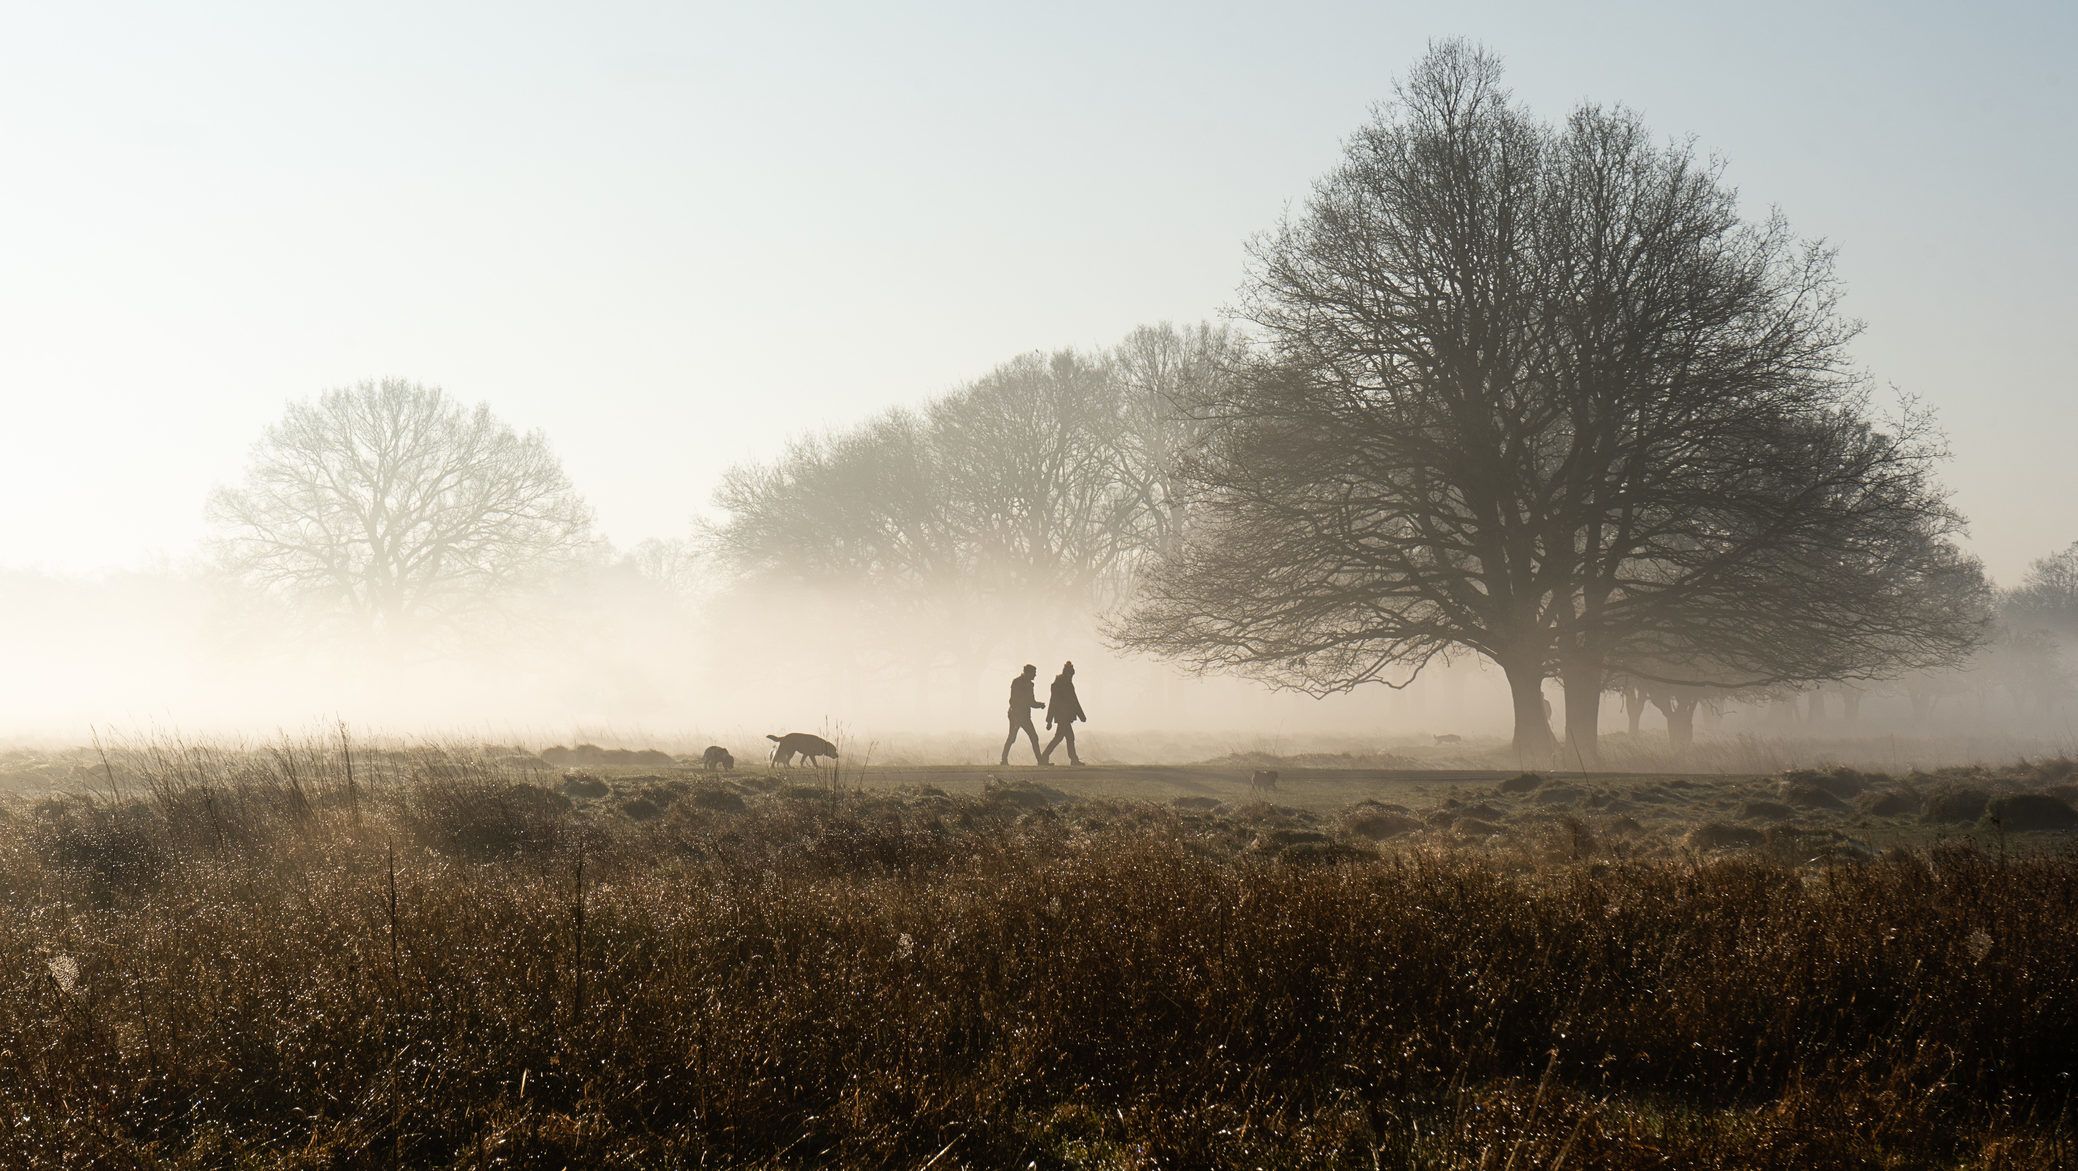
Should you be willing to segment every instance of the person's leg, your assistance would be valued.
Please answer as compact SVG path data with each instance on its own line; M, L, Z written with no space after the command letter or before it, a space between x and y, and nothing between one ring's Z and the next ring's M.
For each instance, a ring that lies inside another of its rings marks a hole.
M1041 752L1038 733L1029 715L1025 715L1022 725L1022 729L1028 737L1035 757L1035 763L1043 764L1047 762Z
M1015 742L1016 737L1019 731L1020 722L1014 712L1009 718L1009 730L1002 749L1000 764L1004 766L1008 765L1008 754ZM1029 727L1029 719L1024 721L1025 726Z
M1065 743L1071 765L1081 765L1075 741L1073 720L1060 725L1059 738L1065 738Z
M1049 761L1054 750L1065 741L1068 745L1070 759L1073 763L1075 759L1075 751L1072 732L1072 723L1059 723L1053 736L1046 746L1042 755L1042 760Z

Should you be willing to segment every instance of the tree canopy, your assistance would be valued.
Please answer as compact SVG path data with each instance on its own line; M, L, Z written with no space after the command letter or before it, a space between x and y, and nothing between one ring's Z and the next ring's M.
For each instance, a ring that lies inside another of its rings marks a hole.
M918 409L894 409L848 430L793 440L780 460L731 468L716 497L726 516L709 534L724 562L761 589L777 587L836 592L869 607L875 624L904 631L921 622L948 642L980 638L1009 611L1038 626L1082 623L1128 598L1148 557L1180 531L1185 506L1173 477L1183 449L1198 439L1197 424L1183 403L1206 392L1238 358L1239 343L1225 328L1158 326L1140 328L1114 349L1023 354Z
M365 632L403 634L450 630L493 609L502 595L565 564L591 542L591 515L539 433L517 434L482 405L464 407L438 389L395 378L327 391L314 400L294 403L259 439L242 483L216 492L210 507L220 553L239 577Z
M1981 573L1950 541L1959 524L1932 475L1941 447L1922 419L1879 423L1847 349L1858 327L1840 314L1830 251L1796 239L1779 215L1749 223L1717 165L1651 137L1633 113L1587 106L1556 127L1536 121L1505 91L1495 59L1455 42L1434 48L1292 219L1257 241L1241 311L1263 338L1263 354L1210 406L1211 434L1186 465L1194 522L1184 542L1162 555L1117 637L1124 645L1321 694L1374 681L1404 684L1436 657L1469 651L1500 664L1514 694L1517 748L1542 753L1552 745L1540 684L1561 675L1573 748L1592 754L1600 699L1614 669L1700 684L1866 676L1956 659L1979 637L1980 613L1925 604L1981 590Z

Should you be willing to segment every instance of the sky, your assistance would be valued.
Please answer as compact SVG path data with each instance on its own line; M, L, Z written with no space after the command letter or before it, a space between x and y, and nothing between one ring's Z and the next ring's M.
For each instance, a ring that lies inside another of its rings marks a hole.
M688 534L727 465L777 455L786 439L944 393L1024 350L1109 344L1140 323L1215 318L1236 299L1248 237L1277 223L1432 39L1468 36L1502 56L1517 94L1552 119L1584 100L1632 106L1657 130L1720 155L1754 215L1777 206L1800 232L1836 244L1850 312L1867 323L1856 354L1876 379L1934 409L1952 441L1947 480L1993 575L2015 581L2030 560L2078 539L2078 293L2074 295L2078 5L2042 3L1146 4L461 3L0 5L0 435L0 565L70 573L180 561L206 536L204 505L288 401L382 375L421 380L547 436L616 544Z

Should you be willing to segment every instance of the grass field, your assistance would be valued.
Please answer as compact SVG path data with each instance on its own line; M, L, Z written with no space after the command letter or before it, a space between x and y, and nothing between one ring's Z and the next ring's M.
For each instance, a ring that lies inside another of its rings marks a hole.
M2062 762L1901 778L1834 771L1759 778L1286 769L1271 800L1256 800L1245 768L916 768L718 777L660 761L550 767L535 754L316 743L250 748L162 745L0 760L13 793L0 810L0 1167L791 1166L986 1167L2038 1167L2070 1164L2078 1054L2078 862L2068 850L2072 769Z

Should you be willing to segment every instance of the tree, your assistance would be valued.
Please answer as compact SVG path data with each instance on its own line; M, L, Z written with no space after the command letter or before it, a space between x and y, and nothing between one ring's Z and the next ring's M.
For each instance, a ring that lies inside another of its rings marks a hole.
M2032 562L2020 585L2008 592L2002 600L2002 609L2009 624L2018 629L2049 632L2065 638L2078 633L2078 542L2061 551Z
M242 484L216 492L210 506L220 552L240 578L350 621L360 631L400 636L452 630L491 609L500 597L566 563L590 543L591 515L539 433L517 434L482 405L465 408L439 390L395 378L325 392L313 401L293 403L257 444Z
M1111 472L1131 502L1130 512L1138 527L1137 542L1146 558L1172 550L1188 526L1188 492L1181 475L1185 458L1202 445L1208 425L1200 407L1219 396L1219 388L1245 361L1247 348L1231 328L1204 323L1180 328L1164 323L1135 329L1111 351L1111 369L1118 386L1120 421L1112 445Z
M1018 629L1066 629L1120 603L1131 591L1142 564L1182 523L1183 505L1170 472L1179 450L1195 442L1197 425L1181 406L1217 377L1239 348L1230 331L1165 325L1138 329L1116 348L1095 353L1062 350L1013 358L957 390L915 410L892 410L857 427L794 441L774 463L742 466L728 471L717 497L728 518L710 532L714 548L754 592L806 590L864 606L870 621L858 625L903 641L907 653L876 660L918 663L917 635L964 670L992 646L1012 613Z
M1935 634L1934 656L1954 655L1974 634L1921 607L1902 617L1888 607L1963 561L1946 539L1957 524L1929 473L1940 451L1917 430L1878 432L1845 351L1856 329L1838 316L1829 252L1797 242L1779 219L1745 224L1733 193L1684 146L1655 146L1632 114L1584 108L1558 130L1535 123L1501 89L1498 62L1459 43L1433 49L1386 110L1349 140L1343 164L1318 183L1303 213L1256 243L1243 313L1262 330L1268 351L1214 408L1216 432L1193 464L1195 533L1156 570L1141 603L1115 633L1124 645L1321 694L1376 681L1402 687L1435 657L1476 652L1501 666L1513 695L1519 752L1552 749L1540 686L1555 671L1566 680L1571 748L1590 757L1611 667L1692 663L1740 672L1740 684L1900 670L1910 634Z
M934 403L929 410L944 494L969 562L965 569L967 587L1050 618L1104 603L1120 594L1135 550L1137 501L1121 490L1111 460L1120 416L1117 389L1107 362L1064 350L1050 355L1028 354L1001 365L959 393Z

